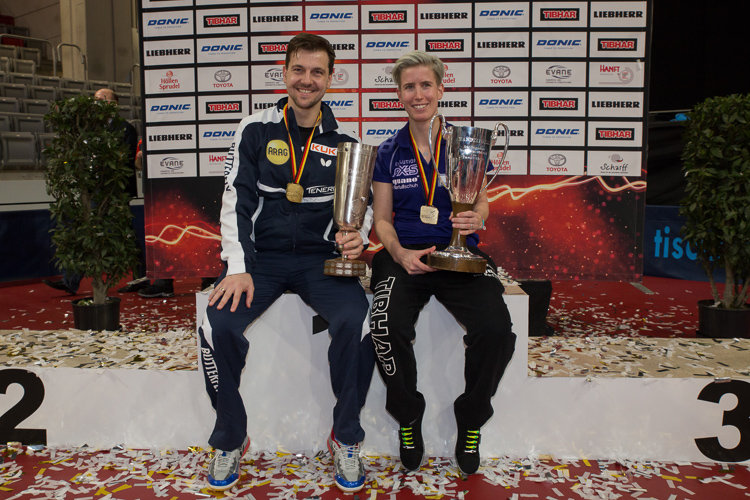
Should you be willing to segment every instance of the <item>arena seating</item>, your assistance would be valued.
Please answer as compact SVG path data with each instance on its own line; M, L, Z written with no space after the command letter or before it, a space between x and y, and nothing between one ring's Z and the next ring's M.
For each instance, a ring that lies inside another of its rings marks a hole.
M140 97L133 94L133 87L131 83L100 80L86 80L41 74L37 70L42 67L42 52L39 48L27 47L6 43L10 39L3 39L0 49L0 171L44 171L47 164L45 156L42 152L56 135L44 118L55 101L83 94L93 96L100 88L109 88L115 91L120 99L120 115L134 125L140 136L142 132Z

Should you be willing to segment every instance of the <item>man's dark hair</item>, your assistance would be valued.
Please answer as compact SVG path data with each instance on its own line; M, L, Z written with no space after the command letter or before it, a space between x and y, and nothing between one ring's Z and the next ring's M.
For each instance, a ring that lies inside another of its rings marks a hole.
M329 41L321 36L303 32L292 38L288 44L286 53L285 66L289 67L291 57L301 50L312 52L317 52L321 51L327 53L329 60L328 66L329 74L333 73L335 57L335 52Z

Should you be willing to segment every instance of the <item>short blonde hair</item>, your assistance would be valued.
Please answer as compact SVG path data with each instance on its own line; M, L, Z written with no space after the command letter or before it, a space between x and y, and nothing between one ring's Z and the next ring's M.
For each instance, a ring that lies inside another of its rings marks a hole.
M412 67L421 66L425 66L431 69L436 77L436 82L439 86L443 80L445 68L444 64L438 57L431 55L419 50L415 50L400 57L395 64L392 72L392 76L399 89L401 82L401 75L404 70Z

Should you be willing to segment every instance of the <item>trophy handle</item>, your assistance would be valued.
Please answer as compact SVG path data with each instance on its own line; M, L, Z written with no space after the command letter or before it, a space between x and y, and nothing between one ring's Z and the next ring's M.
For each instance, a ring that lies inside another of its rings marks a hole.
M504 160L508 150L510 133L509 135L509 128L504 123L498 122L496 125L491 137L492 143L490 147L490 151L495 144L498 134L498 130L501 125L504 129L505 133L505 144L503 153L502 160ZM479 192L479 194L488 189L489 185L493 182L495 178L498 174L500 170L497 168L495 173L490 180ZM487 163L485 169L485 173L487 168L491 164L491 159L488 154Z
M434 153L435 149L433 142L433 136L432 132L435 119L439 118L441 122L442 132L442 136L447 136L448 132L445 118L443 114L438 114L433 116L430 123L429 134L428 140L429 138L430 151ZM446 185L438 171L438 180L442 186L450 191L449 185ZM435 169L439 168L439 165L435 164ZM448 181L450 184L450 179Z

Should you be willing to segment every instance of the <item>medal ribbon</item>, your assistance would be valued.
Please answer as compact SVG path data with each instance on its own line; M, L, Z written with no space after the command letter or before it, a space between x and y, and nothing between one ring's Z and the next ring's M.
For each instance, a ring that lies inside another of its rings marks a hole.
M292 141L291 135L289 131L287 115L288 103L283 110L285 125L287 129L291 153L292 173L292 178L294 183L299 184L310 149L311 142L314 134L314 130L318 125L321 119L322 112L319 112L317 119L312 132L309 137L305 148L303 157L298 170L297 166L296 155L296 150Z
M434 167L431 182L428 183L426 174L416 142L410 129L410 137L412 145L422 181L427 205L432 206L434 198L438 175L438 171L442 136L442 129L439 129L439 131L433 155Z

